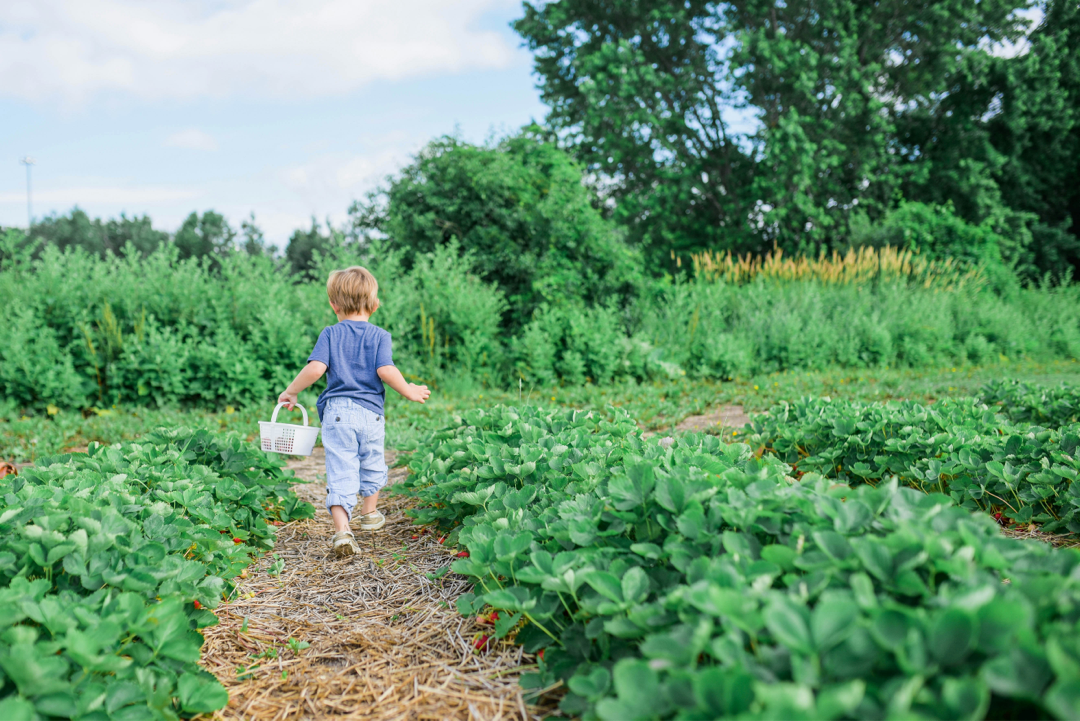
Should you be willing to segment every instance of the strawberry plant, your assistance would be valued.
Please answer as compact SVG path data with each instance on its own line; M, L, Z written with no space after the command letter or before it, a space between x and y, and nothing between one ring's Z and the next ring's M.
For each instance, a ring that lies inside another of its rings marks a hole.
M999 406L998 410L1012 421L1038 424L1047 427L1059 427L1080 422L1080 391L1063 383L1056 387L1046 387L1015 380L1000 380L987 383L979 391L979 401L991 406Z
M276 529L267 522L310 516L314 509L298 501L280 464L239 438L201 431L175 430L150 433L139 442L108 447L92 444L88 453L45 458L19 475L0 480L0 718L169 719L221 709L229 697L218 681L197 665L203 638L197 630L217 621L212 611L256 553L272 547Z
M1013 423L987 406L965 399L949 399L927 406L911 402L866 403L832 400L825 398L780 404L757 416L747 428L750 434L747 442L770 451L792 465L798 473L815 472L848 483L877 483L890 476L922 490L946 493L964 507L1001 514L1016 523L1040 523L1045 531L1064 529L1080 533L1080 486L1072 486L1080 471L1076 450L1080 442L1080 424L1070 424L1056 430Z
M723 717L805 719L913 717L925 718L1076 717L1080 712L1080 585L1080 552L1003 538L990 517L961 508L949 495L908 488L893 477L852 487L811 471L794 480L786 463L747 444L724 444L717 437L688 434L667 447L641 437L632 418L612 412L608 417L565 410L498 408L462 414L455 426L434 435L431 452L412 461L413 474L401 490L426 504L415 512L417 522L436 524L470 554L453 562L453 570L475 580L475 590L457 600L462 614L498 617L483 643L510 638L537 656L538 672L523 676L523 685L540 690L562 680L569 690L560 702L566 713L608 720Z

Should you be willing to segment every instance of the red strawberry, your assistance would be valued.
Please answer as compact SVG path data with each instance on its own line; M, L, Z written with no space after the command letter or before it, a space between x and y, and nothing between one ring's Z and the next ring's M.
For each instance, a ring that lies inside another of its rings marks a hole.
M223 529L219 531L221 535L222 534L227 534L228 532L228 530L227 529Z
M541 649L537 654L537 658L543 660L544 656L545 649Z
M489 615L489 619L491 623L493 623L498 620L499 620L500 617L498 611L494 611Z
M462 551L455 555L460 558L465 558L469 557L469 552L467 551Z
M447 537L443 536L439 538L438 541L441 544L443 544L446 538Z
M474 641L474 648L478 650L483 650L487 646L490 639L488 635L484 634Z
M234 544L241 544L244 542L240 539L235 537L233 539Z
M419 536L415 535L413 535L409 537L413 540L415 540L419 538Z
M199 610L203 608L201 604L197 599L193 603L195 609Z

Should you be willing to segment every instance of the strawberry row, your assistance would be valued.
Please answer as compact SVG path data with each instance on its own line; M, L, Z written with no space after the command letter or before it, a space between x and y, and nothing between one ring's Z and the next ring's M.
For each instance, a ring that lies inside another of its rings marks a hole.
M1080 486L1074 483L1080 475L1080 459L1075 452L1080 444L1080 424L1068 424L1056 429L1012 422L997 409L969 399L945 399L928 406L906 400L883 403L807 398L797 402L780 404L757 416L747 428L747 442L778 456L799 473L815 472L845 483L878 483L889 476L920 490L944 492L962 507L988 512L1007 523L1038 524L1046 531L1080 531Z
M20 475L0 479L0 696L0 718L15 720L54 717L99 721L129 719L173 719L223 707L229 696L219 682L197 665L203 640L199 629L217 622L212 610L258 551L272 548L276 523L313 514L310 504L299 503L278 463L237 437L200 431L157 431L138 442L108 447L92 444L88 452L44 459Z
M436 435L429 453L412 461L413 474L401 490L423 502L415 519L438 526L467 550L451 567L475 581L474 591L458 600L460 612L496 618L492 633L536 654L538 671L523 675L523 685L538 690L563 682L562 711L599 719L710 718L861 719L1080 716L1080 552L1003 538L990 517L961 508L948 495L920 492L890 479L850 487L809 471L795 481L787 464L746 444L724 444L716 437L688 434L669 447L642 438L631 418L532 408L498 408L467 413L456 426Z

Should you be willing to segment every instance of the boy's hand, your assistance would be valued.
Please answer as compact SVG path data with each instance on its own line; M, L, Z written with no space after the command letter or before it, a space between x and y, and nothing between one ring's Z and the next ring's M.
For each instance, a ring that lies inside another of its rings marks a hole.
M423 404L430 397L430 389L425 385L418 385L409 383L408 388L408 393L404 396L409 400Z
M327 370L327 364L312 360L299 372L294 380L278 397L278 404L285 403L288 410L292 410L299 405L297 397L298 393L313 385Z
M407 400L420 403L424 403L430 395L430 391L426 385L419 385L406 382L400 371L392 365L378 367L377 373L381 380Z

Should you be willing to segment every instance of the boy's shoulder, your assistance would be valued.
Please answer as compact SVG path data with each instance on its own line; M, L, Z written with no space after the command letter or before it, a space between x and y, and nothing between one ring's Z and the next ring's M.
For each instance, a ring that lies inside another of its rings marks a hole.
M367 322L360 324L354 321L345 320L326 327L323 332L333 335L340 334L351 334L359 332L364 335L370 334L380 338L388 338L392 336L388 331L374 324Z
M375 335L381 338L390 338L391 334L383 328L369 322L368 324Z

